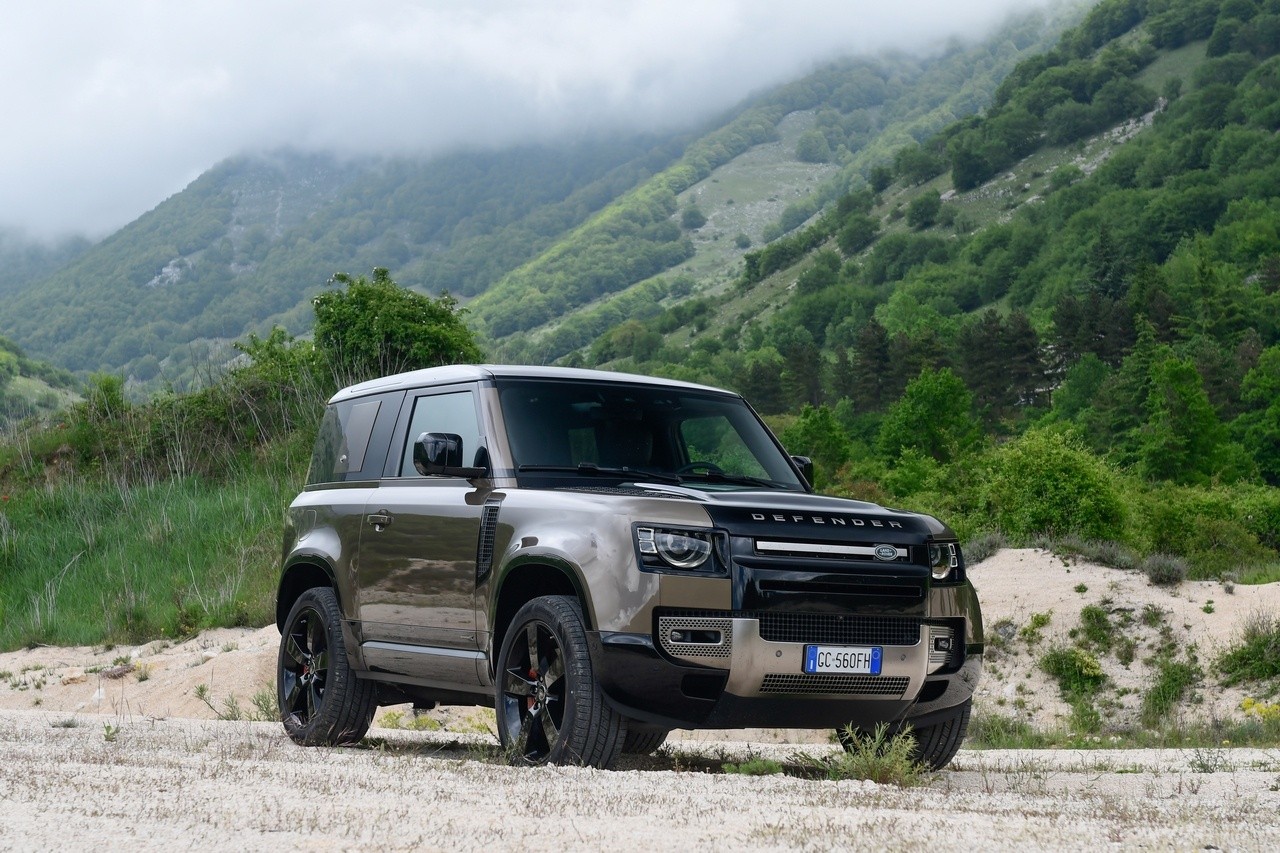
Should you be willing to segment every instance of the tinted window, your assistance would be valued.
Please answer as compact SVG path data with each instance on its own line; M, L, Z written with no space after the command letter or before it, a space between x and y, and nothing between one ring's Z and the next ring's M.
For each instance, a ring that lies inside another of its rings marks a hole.
M381 399L358 402L349 402L327 407L313 449L307 484L343 481L347 474L359 472L363 469L370 438L382 403Z
M413 464L413 445L421 434L428 432L457 434L462 440L464 465L474 465L481 446L480 434L472 391L422 396L415 400L412 416L403 452L400 474L405 477L420 477Z

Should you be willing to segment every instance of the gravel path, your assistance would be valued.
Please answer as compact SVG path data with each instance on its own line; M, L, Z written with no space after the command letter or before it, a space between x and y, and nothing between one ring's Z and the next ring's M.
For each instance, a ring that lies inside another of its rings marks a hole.
M569 768L515 769L502 765L491 737L376 729L362 748L306 749L291 744L277 724L91 715L36 710L0 712L0 849L120 849L485 849L489 850L640 849L721 850L754 849L977 849L990 850L1136 848L1280 850L1280 750L962 751L952 767L918 788L706 772L706 767L755 756L790 758L802 749L816 755L832 747L819 745L675 742L656 759L628 759L614 772Z

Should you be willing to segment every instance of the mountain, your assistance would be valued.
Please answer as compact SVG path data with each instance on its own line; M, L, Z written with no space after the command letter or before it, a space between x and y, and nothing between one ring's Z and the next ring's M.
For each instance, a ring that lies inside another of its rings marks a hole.
M1035 15L1015 20L982 45L956 43L928 58L894 55L842 61L752 99L701 128L678 135L609 136L493 151L462 151L427 161L407 159L348 160L287 152L226 160L153 210L47 275L27 269L0 302L0 330L32 354L75 371L124 373L137 389L189 386L232 355L230 342L278 323L299 334L311 326L309 301L335 272L389 267L398 281L430 294L446 289L469 304L470 318L496 355L527 360L557 359L633 313L654 310L649 293L598 312L592 302L682 265L698 275L726 277L743 256L738 243L758 243L801 224L902 143L924 137L983 106L1018 59L1046 48L1065 18ZM677 210L676 199L717 169L731 169L743 177L732 185L742 214L732 235L689 226L697 211ZM563 327L564 317L580 310L590 315L585 323ZM797 130L814 150L796 160ZM662 292L678 300L692 291L679 284Z
M183 387L227 357L229 342L280 323L296 333L310 328L310 300L335 272L390 266L424 290L473 294L671 159L679 145L649 135L503 150L462 152L428 161L378 159L350 160L288 152L226 160L150 212L78 256L47 277L14 287L0 304L0 329L30 351L75 371L123 372L137 382Z

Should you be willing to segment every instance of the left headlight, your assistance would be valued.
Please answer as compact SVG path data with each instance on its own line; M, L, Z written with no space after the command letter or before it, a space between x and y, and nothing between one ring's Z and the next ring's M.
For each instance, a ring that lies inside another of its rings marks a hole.
M715 573L721 571L721 566L716 554L721 538L717 531L668 528L644 525L635 525L634 530L636 545L643 567L659 571L671 569L682 571Z
M929 561L933 578L940 581L948 579L959 567L959 549L957 543L930 543L928 547Z

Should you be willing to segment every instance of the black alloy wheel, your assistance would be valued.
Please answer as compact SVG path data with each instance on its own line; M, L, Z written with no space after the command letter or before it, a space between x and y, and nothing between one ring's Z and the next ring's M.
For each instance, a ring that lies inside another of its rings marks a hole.
M581 764L604 768L613 763L627 737L624 719L606 705L593 674L580 607L575 600L560 596L549 596L532 600L518 611L502 644L496 690L496 711L500 739L512 763L526 765L559 764Z
M286 619L278 655L277 684L281 719L292 740L305 745L335 745L359 741L369 729L376 707L376 694L373 683L360 680L350 668L341 631L341 614L336 595L331 588L319 587L305 591L295 603Z

